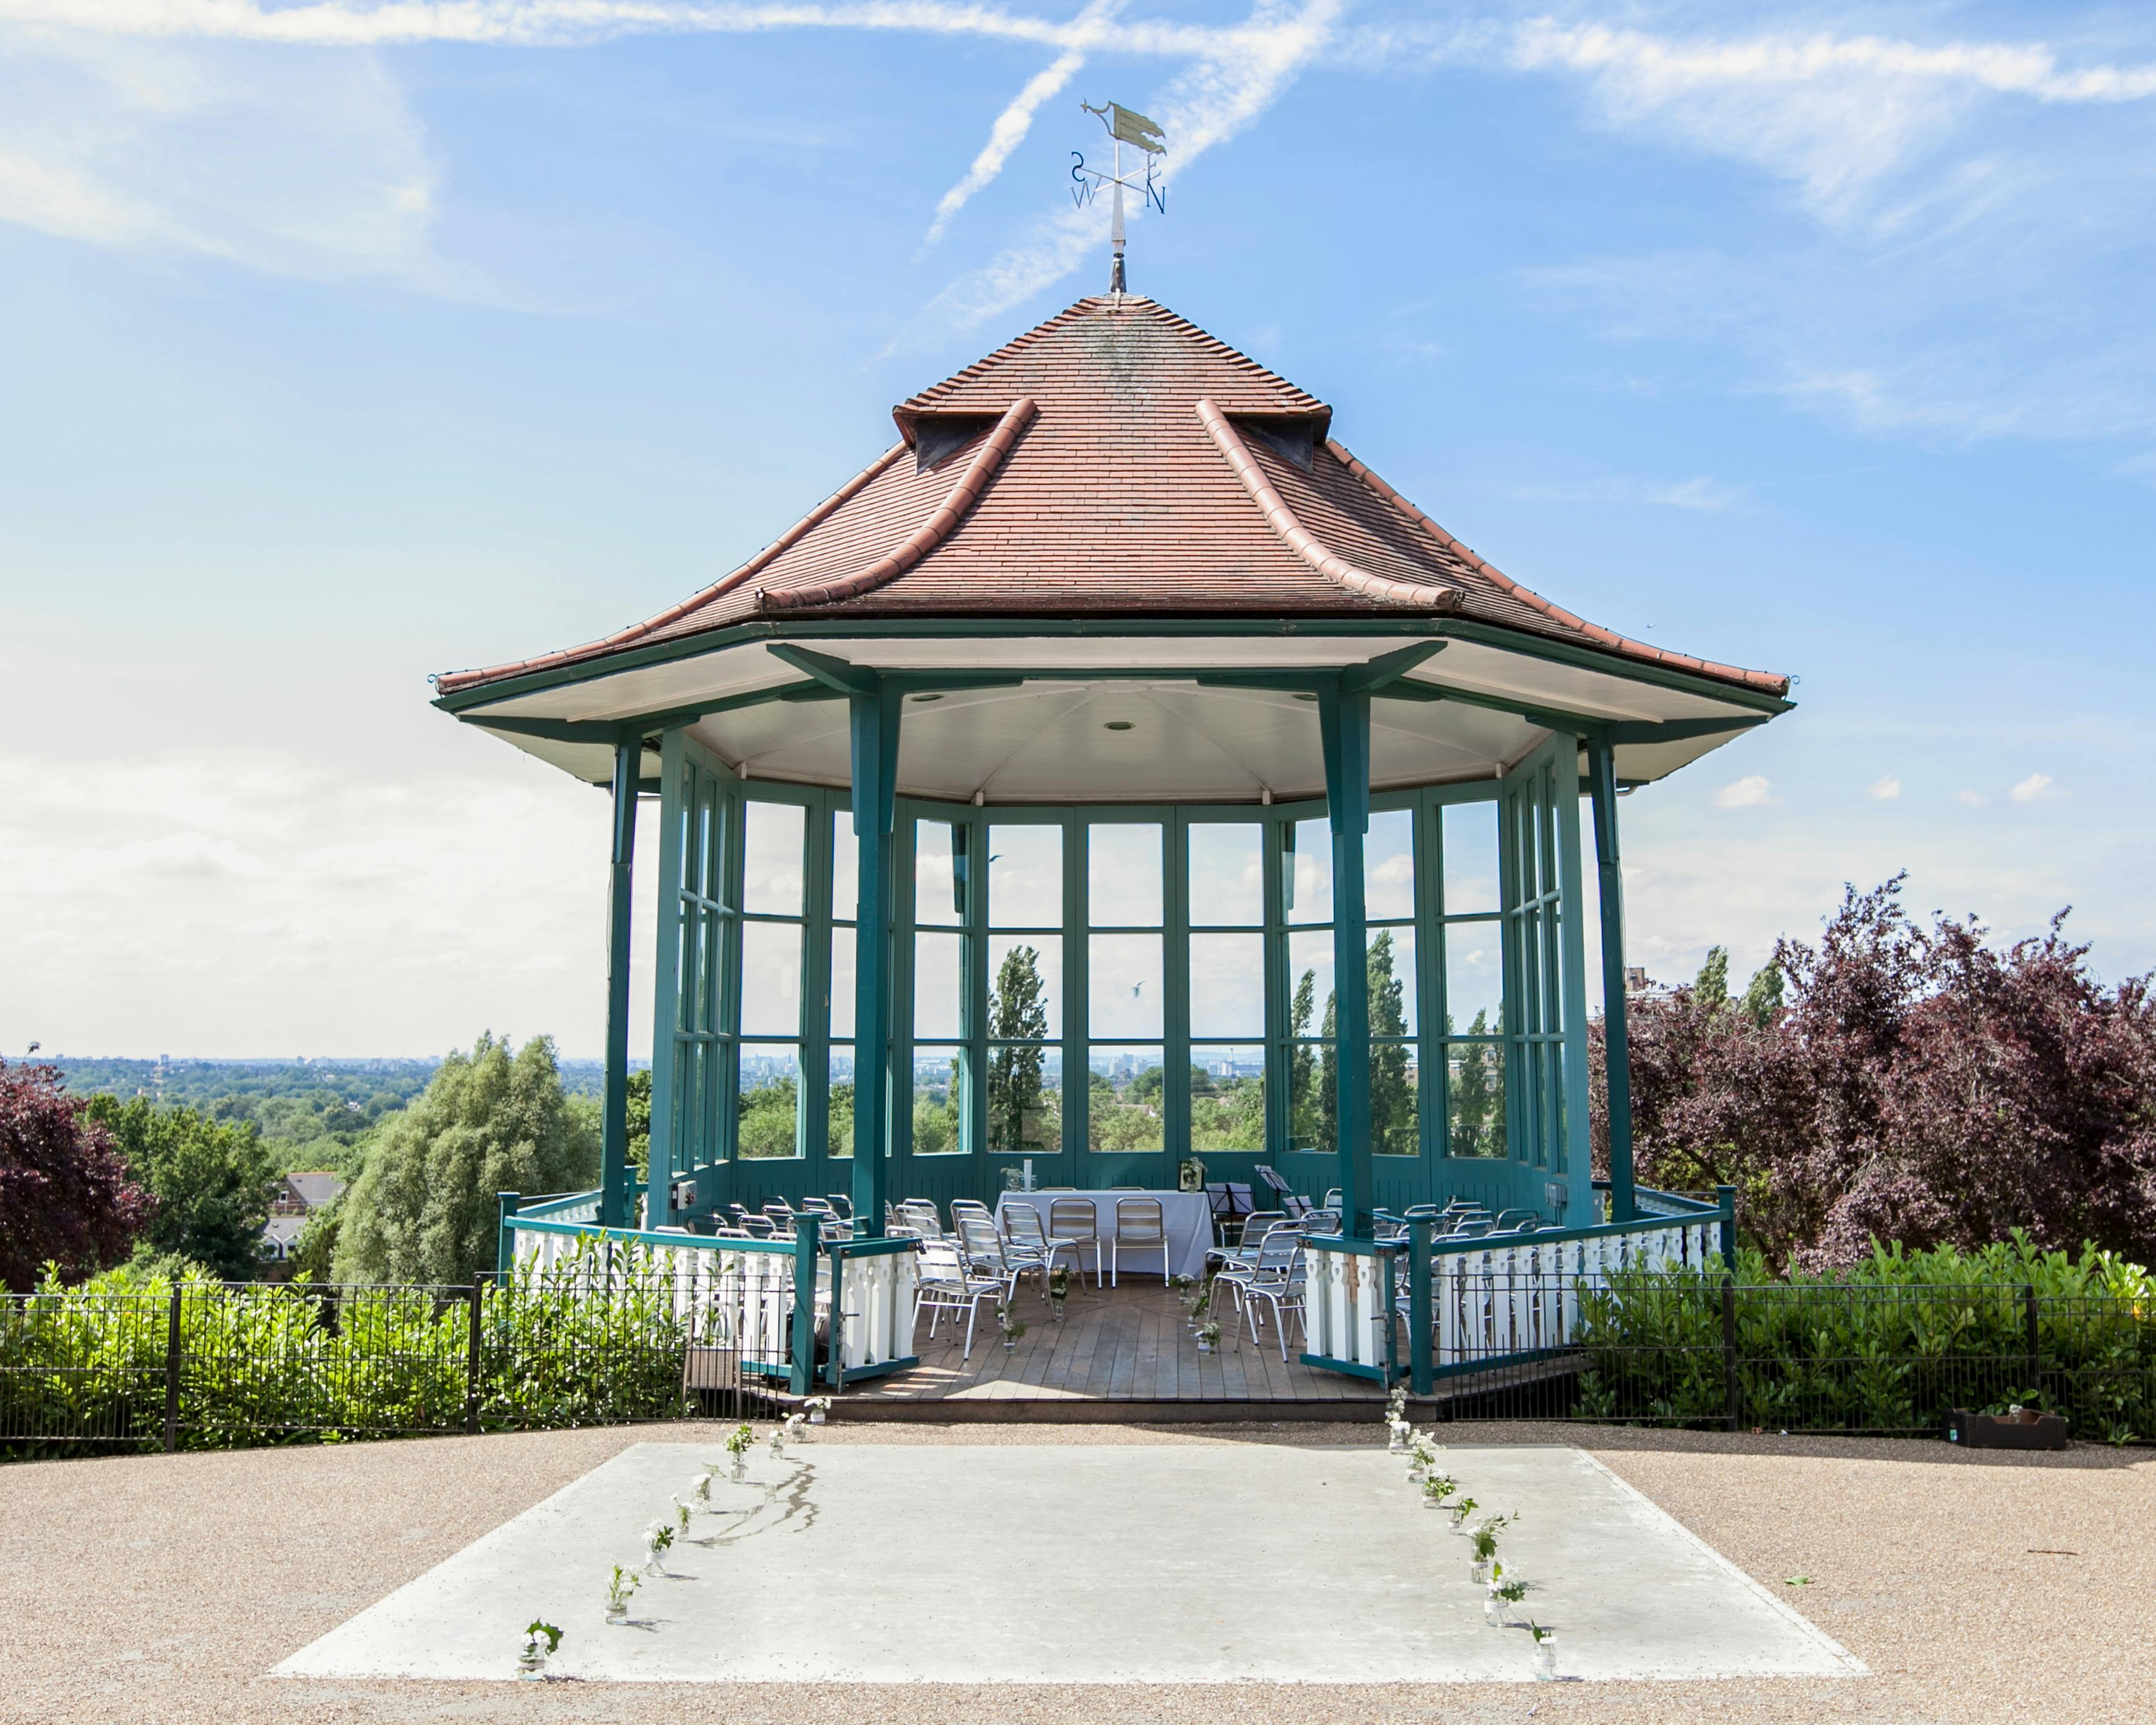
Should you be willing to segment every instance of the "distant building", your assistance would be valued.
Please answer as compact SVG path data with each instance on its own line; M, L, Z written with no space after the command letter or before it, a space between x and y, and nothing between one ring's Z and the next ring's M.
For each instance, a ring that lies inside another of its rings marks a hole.
M327 1171L306 1171L285 1174L272 1203L259 1244L257 1255L265 1262L283 1263L290 1260L311 1214L333 1202L346 1187L342 1177Z

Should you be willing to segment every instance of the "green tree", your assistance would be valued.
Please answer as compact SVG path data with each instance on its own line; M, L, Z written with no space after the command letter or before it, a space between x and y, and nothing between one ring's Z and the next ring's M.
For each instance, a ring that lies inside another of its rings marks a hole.
M122 1101L101 1094L88 1101L86 1117L104 1125L136 1181L152 1195L157 1206L141 1239L155 1253L177 1255L201 1265L223 1281L252 1280L258 1263L258 1245L280 1175L254 1124L214 1121L191 1106L161 1107L145 1097Z
M1454 1043L1455 1065L1450 1081L1450 1128L1449 1154L1454 1157L1486 1157L1503 1154L1502 1092L1498 1081L1502 1048L1486 1042ZM1487 1033L1486 1012L1478 1010L1466 1034L1479 1037Z
M1044 1050L1039 1044L1047 1035L1048 1017L1036 948L1019 944L1004 955L990 999L988 1034L992 1045L988 1069L987 1107L990 1149L1001 1153L1040 1152L1048 1149L1043 1129Z
M1291 1042L1287 1055L1290 1116L1290 1144L1296 1149L1322 1147L1319 1136L1320 1119L1316 1087L1317 1051L1304 1039L1309 1036L1315 1009L1313 971L1306 970L1298 981L1291 1000L1290 1019Z
M644 1184L648 1178L652 1098L652 1071L647 1068L629 1073L626 1089L626 1156L633 1172L634 1184Z
M1742 1009L1756 1026L1763 1029L1771 1029L1779 1020L1785 1005L1784 974L1779 964L1771 960L1752 976L1742 1003Z
M1694 995L1705 1007L1717 1007L1727 1002L1729 954L1725 947L1717 945L1710 947L1705 961L1694 984Z
M742 1091L738 1101L737 1154L743 1160L788 1158L798 1155L798 1086L793 1076L785 1074Z
M1402 1040L1407 1034L1404 983L1395 975L1393 932L1386 928L1368 947L1368 980L1372 1045L1370 1061L1371 1125L1373 1153L1379 1154L1410 1155L1419 1152L1415 1091L1409 1076L1409 1046Z
M463 1283L495 1268L498 1192L549 1193L589 1189L598 1181L599 1146L587 1115L572 1108L563 1091L552 1039L536 1036L511 1056L508 1040L482 1034L470 1055L452 1052L419 1097L388 1124L360 1178L345 1194L335 1265L341 1281L424 1283Z

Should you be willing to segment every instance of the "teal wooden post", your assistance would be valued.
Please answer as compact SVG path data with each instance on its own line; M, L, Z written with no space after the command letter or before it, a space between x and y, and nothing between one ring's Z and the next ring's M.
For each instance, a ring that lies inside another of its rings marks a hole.
M883 1236L891 1135L891 962L896 785L899 733L900 694L879 683L850 693L853 813L858 853L855 1029L855 1149L852 1173L852 1201L856 1237Z
M617 742L613 782L612 860L610 871L607 1014L603 1108L602 1158L599 1221L603 1226L623 1226L628 1222L627 1102L629 977L635 819L642 748L641 735L624 734Z
M514 1191L497 1194L498 1217L497 1256L495 1271L497 1280L506 1280L514 1268L514 1231L511 1221L521 1208L521 1195Z
M1409 1371L1411 1392L1420 1398L1434 1394L1433 1322L1431 1276L1431 1246L1435 1214L1433 1206L1423 1205L1408 1211L1409 1251Z
M1737 1267L1737 1243L1734 1218L1735 1186L1728 1184L1717 1184L1716 1190L1721 1217L1719 1226L1719 1244L1727 1271L1732 1276Z
M1370 1124L1370 1061L1364 852L1368 821L1371 697L1367 690L1347 691L1336 681L1319 685L1320 717L1332 844L1337 1157L1343 1234L1354 1239L1373 1239L1374 1190Z
M814 1386L815 1313L819 1229L813 1215L797 1218L793 1259L794 1305L789 1353L789 1388L796 1396L808 1396ZM836 1337L836 1284L834 1281L834 1340Z
M1636 1218L1623 922L1622 889L1613 749L1606 738L1590 735L1585 739L1598 871L1604 994L1612 1222L1628 1222Z

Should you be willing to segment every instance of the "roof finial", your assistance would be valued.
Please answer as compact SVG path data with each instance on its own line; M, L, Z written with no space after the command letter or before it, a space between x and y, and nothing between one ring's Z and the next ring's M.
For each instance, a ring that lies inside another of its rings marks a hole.
M1145 200L1165 213L1165 186L1156 178L1159 158L1168 148L1162 129L1147 116L1111 102L1101 108L1081 102L1081 108L1101 119L1114 143L1114 170L1111 173L1087 167L1081 152L1073 151L1074 201L1081 208L1090 203L1103 183L1112 186L1111 294L1120 295L1127 291L1125 217L1123 193L1126 186L1142 192ZM1145 165L1142 181L1125 177L1121 151L1127 141L1142 151Z

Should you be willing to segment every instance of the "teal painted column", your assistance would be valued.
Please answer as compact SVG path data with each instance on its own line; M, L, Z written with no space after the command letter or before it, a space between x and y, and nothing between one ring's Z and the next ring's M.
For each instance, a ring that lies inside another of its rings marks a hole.
M1604 737L1585 738L1598 874L1601 949L1604 998L1605 1048L1612 1220L1630 1221L1636 1217L1624 943L1622 890L1613 749Z
M629 1221L629 1173L627 1155L627 1101L629 979L636 804L642 749L641 735L624 735L617 741L612 790L612 857L610 871L607 1014L603 1082L600 1221L604 1226L623 1226Z
M1320 717L1332 844L1337 1154L1343 1234L1366 1240L1373 1236L1374 1176L1371 1137L1370 1061L1364 852L1368 821L1371 696L1366 691L1349 691L1336 682L1319 687Z
M856 978L855 1065L855 1151L851 1176L855 1237L880 1237L884 1233L891 1132L891 968L896 784L899 732L900 695L880 684L850 693L852 775L852 815L857 837Z

